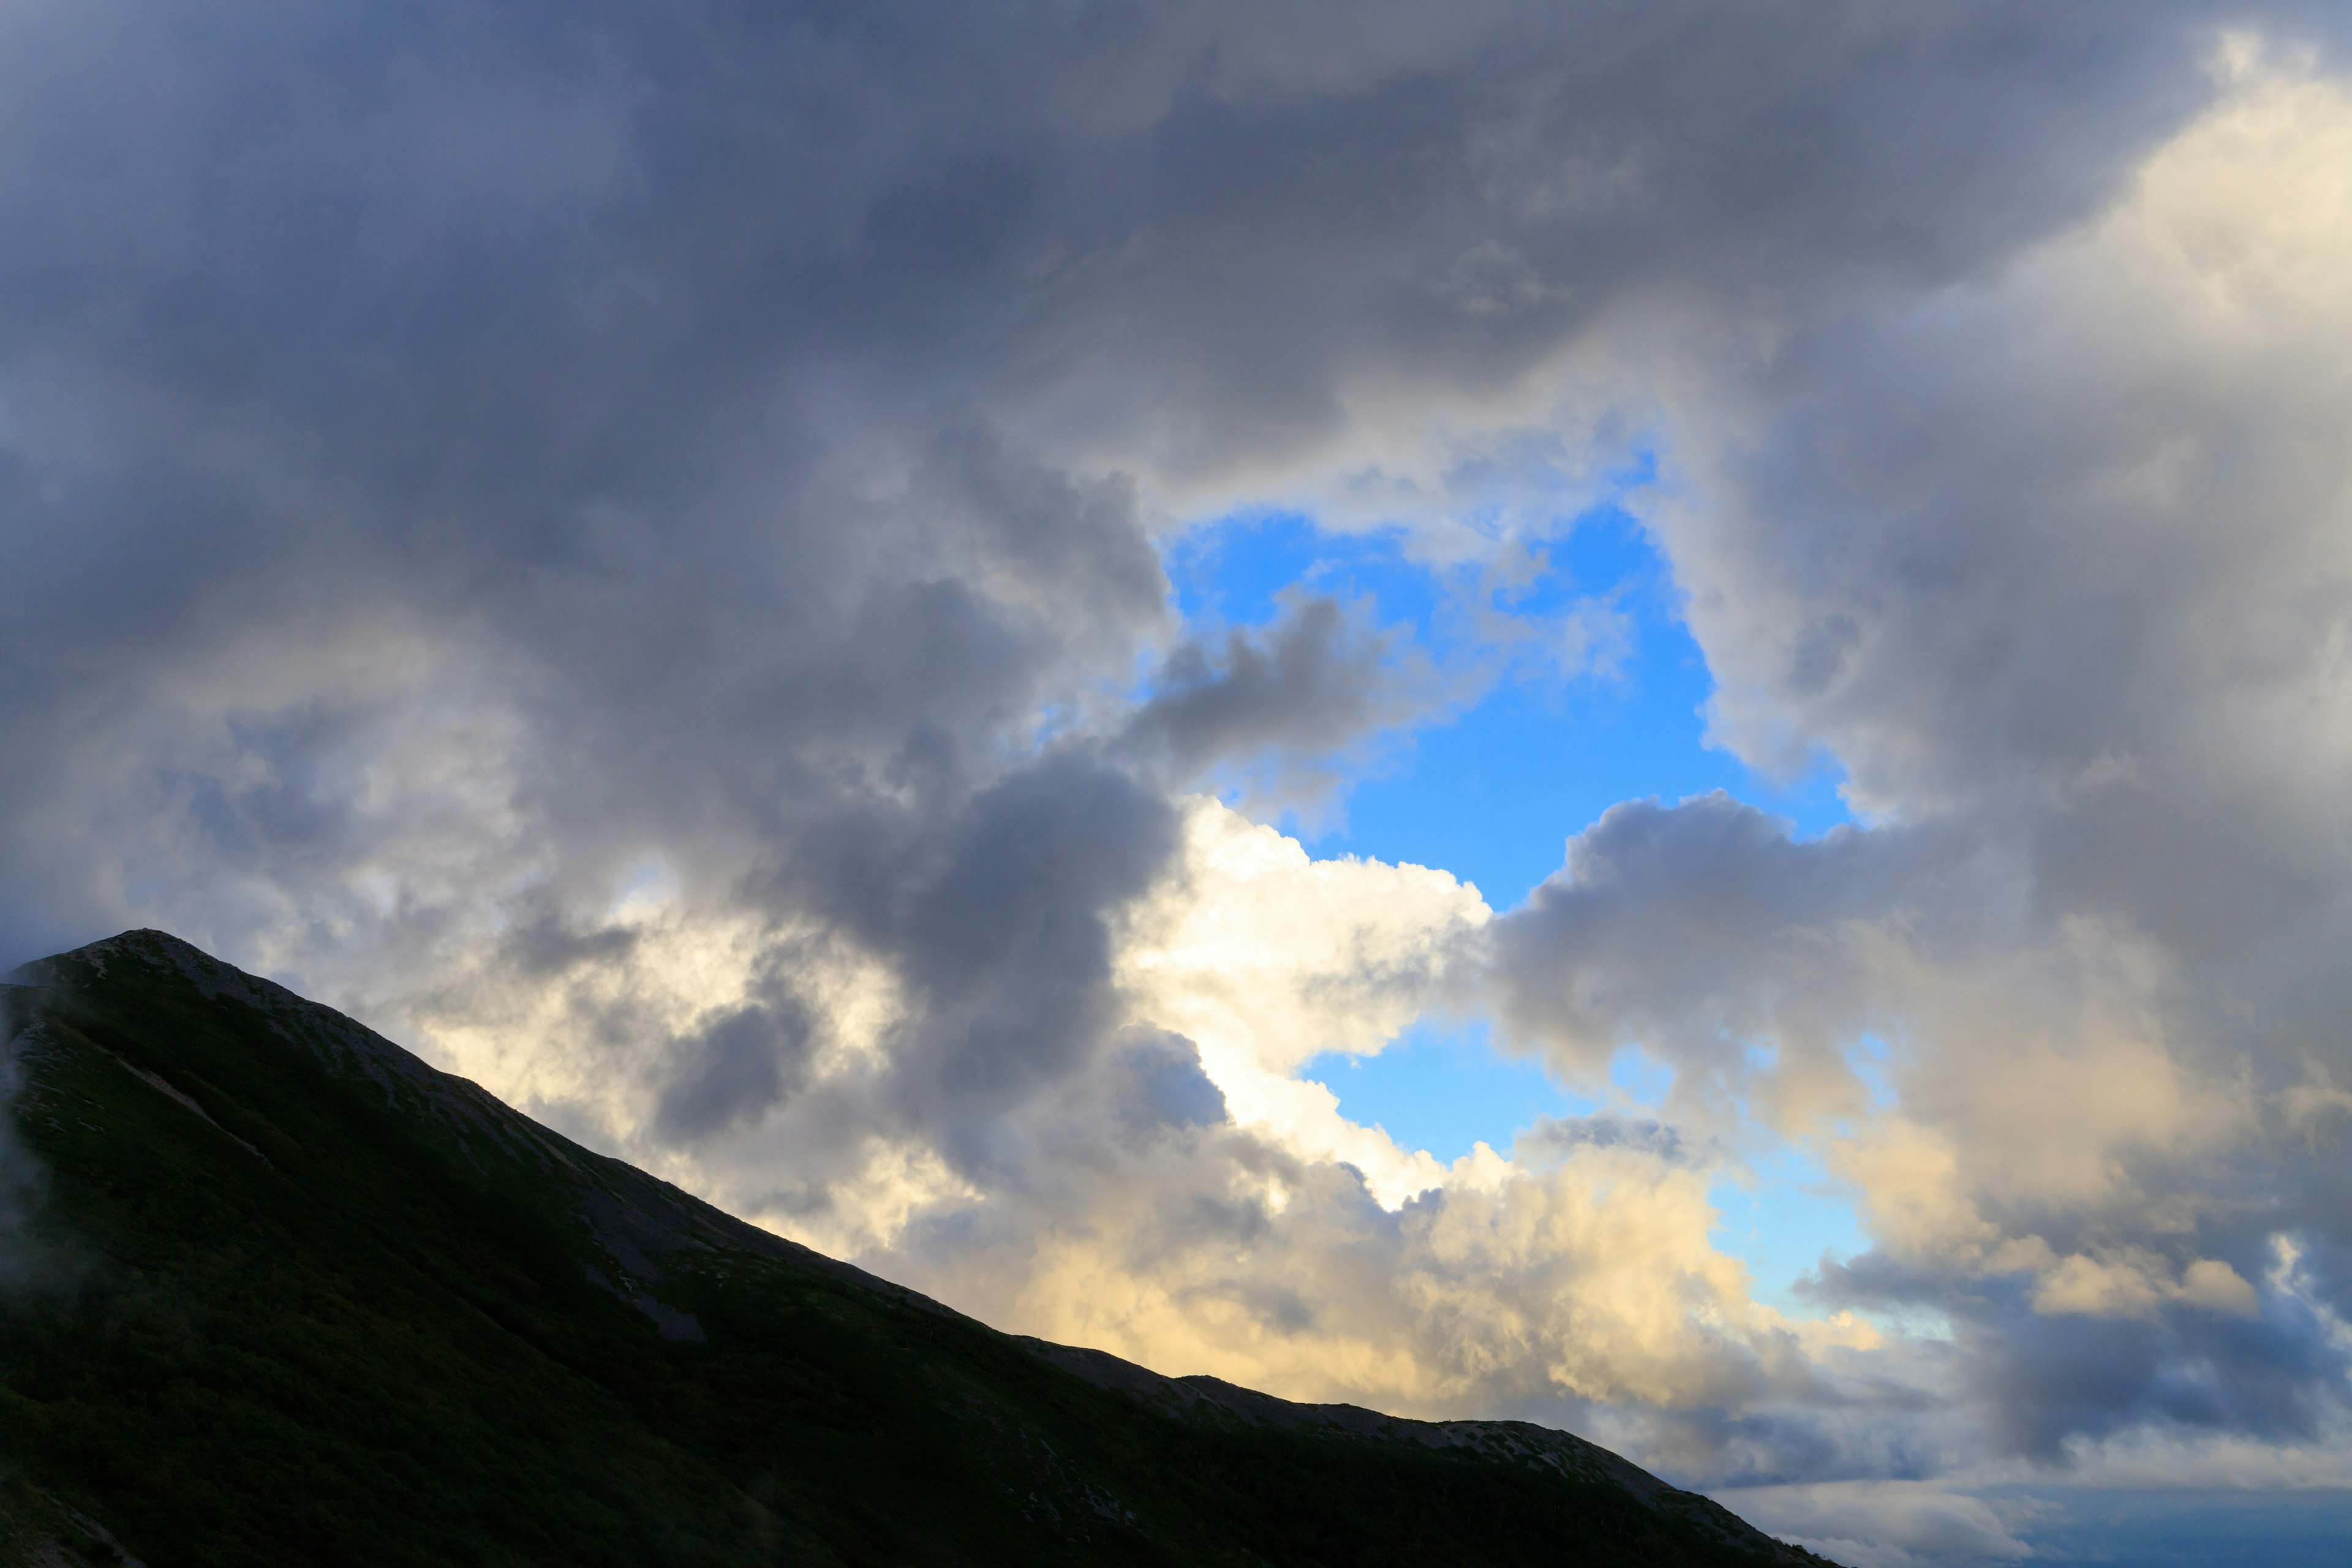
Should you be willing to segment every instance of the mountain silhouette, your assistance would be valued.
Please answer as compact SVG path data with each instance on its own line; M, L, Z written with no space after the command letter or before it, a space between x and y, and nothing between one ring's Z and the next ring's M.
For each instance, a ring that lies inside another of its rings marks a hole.
M16 971L4 992L16 1083L0 1151L0 1563L289 1564L1645 1564L1820 1563L1578 1436L1516 1421L1415 1422L1345 1405L1297 1405L1206 1377L1165 1377L1109 1355L1001 1333L919 1295L739 1220L624 1163L593 1153L347 1018L160 931L136 931Z

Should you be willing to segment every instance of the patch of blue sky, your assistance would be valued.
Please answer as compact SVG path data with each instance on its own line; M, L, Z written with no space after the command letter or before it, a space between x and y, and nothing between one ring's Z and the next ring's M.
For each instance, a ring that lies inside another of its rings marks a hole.
M1309 850L1442 868L1476 885L1494 908L1509 909L1561 866L1565 841L1618 802L1654 796L1672 801L1721 788L1791 821L1808 837L1849 820L1832 769L1779 784L1704 742L1703 707L1713 687L1701 652L1680 620L1670 574L1636 521L1612 506L1586 514L1566 536L1544 547L1546 568L1507 602L1510 612L1529 619L1559 615L1581 600L1601 602L1622 616L1620 656L1605 668L1566 676L1539 660L1514 663L1475 700L1403 737L1345 787L1339 812L1306 837ZM1260 626L1275 618L1285 590L1327 593L1368 605L1380 623L1409 636L1443 668L1466 668L1486 653L1462 605L1477 589L1474 569L1433 567L1409 555L1402 533L1328 534L1297 514L1243 515L1197 528L1171 542L1165 555L1179 610L1192 626Z
M1864 1035L1843 1053L1845 1063L1867 1091L1869 1109L1874 1112L1891 1110L1898 1101L1899 1094L1891 1077L1892 1060L1890 1047L1885 1040L1874 1035Z
M1794 1147L1780 1144L1756 1155L1716 1181L1707 1197L1718 1215L1709 1238L1717 1250L1742 1262L1749 1270L1753 1298L1794 1317L1813 1317L1818 1310L1794 1291L1798 1279L1817 1268L1826 1253L1843 1261L1867 1249L1869 1242L1848 1198L1813 1155Z
M1513 662L1473 700L1432 721L1346 783L1341 810L1318 827L1285 820L1316 855L1349 854L1441 868L1474 883L1497 910L1514 907L1562 864L1565 841L1618 802L1652 796L1672 801L1719 788L1790 820L1802 837L1849 821L1832 769L1785 784L1765 778L1705 741L1704 706L1713 687L1702 653L1682 623L1670 574L1637 521L1621 508L1601 507L1544 548L1544 569L1513 588L1503 607L1532 621L1596 600L1618 613L1622 637L1607 667L1570 676L1539 661ZM1180 612L1195 630L1265 625L1278 617L1286 591L1328 594L1359 604L1445 668L1466 668L1486 654L1465 602L1483 591L1475 568L1437 567L1413 557L1402 532L1329 534L1295 513L1240 515L1199 527L1171 542L1164 555ZM1482 1025L1449 1028L1424 1022L1371 1058L1325 1054L1301 1070L1336 1093L1343 1115L1450 1163L1482 1141L1501 1152L1538 1118L1655 1110L1672 1085L1671 1070L1635 1049L1621 1051L1590 1098L1553 1081L1536 1062L1497 1051ZM1769 1145L1714 1184L1715 1244L1749 1267L1759 1298L1793 1315L1812 1315L1791 1288L1827 1254L1850 1258L1870 1245L1850 1204L1810 1155ZM1864 1041L1858 1064L1883 1080L1885 1047Z
M1359 1125L1379 1125L1402 1147L1423 1150L1451 1164L1482 1141L1499 1152L1507 1152L1514 1134L1542 1118L1591 1114L1594 1102L1564 1092L1533 1059L1507 1056L1493 1047L1483 1023L1454 1029L1426 1022L1415 1025L1377 1054L1363 1058L1330 1051L1309 1060L1298 1076L1323 1083L1339 1098L1340 1113Z
M1416 1024L1376 1055L1322 1054L1306 1064L1299 1076L1324 1084L1339 1098L1340 1114L1361 1125L1381 1127L1402 1147L1425 1151L1449 1164L1482 1142L1508 1154L1515 1137L1544 1119L1587 1117L1607 1110L1638 1114L1657 1110L1672 1085L1672 1069L1635 1048L1622 1049L1612 1061L1603 1099L1566 1090L1532 1058L1506 1055L1494 1046L1483 1023L1451 1028L1427 1022ZM1871 1245L1848 1198L1814 1156L1787 1145L1770 1145L1717 1177L1707 1195L1717 1215L1710 1244L1748 1268L1755 1298L1795 1318L1818 1315L1794 1287L1827 1256L1849 1259ZM1942 1324L1907 1321L1882 1325L1917 1334L1949 1332Z
M1608 1075L1610 1084L1618 1091L1622 1104L1642 1110L1658 1110L1673 1086L1675 1075L1671 1065L1654 1058L1638 1047L1622 1047L1612 1058Z

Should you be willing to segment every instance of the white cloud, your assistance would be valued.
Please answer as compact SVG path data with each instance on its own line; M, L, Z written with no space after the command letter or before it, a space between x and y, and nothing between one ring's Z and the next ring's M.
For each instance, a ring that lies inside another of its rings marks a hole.
M1425 1152L1402 1149L1384 1134L1342 1119L1334 1094L1297 1071L1321 1053L1376 1054L1430 1008L1468 936L1490 917L1476 890L1442 870L1348 858L1312 860L1298 842L1203 796L1184 807L1184 848L1168 882L1129 911L1116 973L1134 1018L1183 1034L1198 1045L1205 1071L1223 1092L1235 1118L1302 1157L1353 1163L1389 1207L1448 1179L1447 1169Z

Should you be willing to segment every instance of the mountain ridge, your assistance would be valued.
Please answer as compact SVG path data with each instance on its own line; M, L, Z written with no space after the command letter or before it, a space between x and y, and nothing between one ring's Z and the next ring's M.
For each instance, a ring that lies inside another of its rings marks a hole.
M1402 1527L1495 1536L1443 1561L1515 1562L1510 1542L1582 1521L1590 1562L1820 1563L1580 1437L1521 1422L1418 1422L1348 1405L1301 1405L1205 1376L1169 1377L1101 1352L1000 1333L913 1291L743 1221L626 1163L594 1153L351 1019L163 932L141 929L21 967L7 978L18 1068L15 1126L51 1173L49 1248L75 1258L71 1282L20 1290L0 1325L0 1430L34 1460L21 1481L66 1513L16 1528L0 1487L0 1553L45 1529L52 1561L109 1561L65 1542L57 1517L117 1531L156 1563L268 1559L213 1552L221 1532L269 1544L202 1500L236 1486L216 1477L184 1495L104 1484L123 1464L74 1463L54 1376L6 1347L39 1335L114 1354L86 1306L112 1290L196 1336L179 1375L267 1431L303 1411L287 1463L324 1444L352 1476L408 1467L479 1515L439 1531L467 1550L436 1560L557 1561L537 1544L628 1466L532 1441L494 1408L444 1424L520 1465L552 1466L528 1528L496 1518L495 1493L419 1447L396 1400L376 1385L386 1376L461 1406L474 1385L424 1350L380 1368L368 1347L410 1332L393 1313L348 1331L331 1308L254 1328L260 1349L204 1293L242 1289L198 1236L179 1262L144 1212L159 1200L123 1177L128 1153L104 1120L131 1123L188 1173L188 1196L243 1238L248 1210L314 1243L272 1261L290 1289L319 1291L312 1254L416 1305L427 1330L554 1408L582 1409L667 1489L641 1508L623 1498L613 1561L1441 1561L1342 1549L1361 1521L1328 1507L1304 1533L1282 1511L1322 1505L1260 1492L1263 1475L1360 1491L1370 1515L1417 1506L1392 1496L1402 1477L1433 1499L1493 1497L1528 1513ZM341 1415L294 1379L256 1396L205 1359L223 1342L271 1374L323 1332L366 1418ZM98 1367L82 1403L163 1420ZM353 1518L372 1513L364 1485L338 1470L331 1489ZM373 1227L374 1253L320 1219L321 1207ZM205 1468L203 1436L173 1428L189 1467ZM876 1400L898 1415L860 1434ZM914 1485L911 1507L883 1501ZM278 1315L264 1295L247 1317Z

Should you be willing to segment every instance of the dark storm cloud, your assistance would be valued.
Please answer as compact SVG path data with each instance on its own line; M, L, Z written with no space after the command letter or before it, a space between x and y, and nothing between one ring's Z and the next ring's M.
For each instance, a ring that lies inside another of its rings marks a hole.
M584 929L568 922L563 910L544 898L538 900L517 900L509 908L510 921L499 942L501 960L527 976L554 977L585 965L607 964L625 960L638 942L637 934L625 928L611 926Z
M812 1024L805 1008L790 997L731 1008L702 1025L689 1039L674 1042L669 1050L678 1073L660 1094L654 1117L657 1133L676 1142L690 1143L760 1118L806 1081Z
M1147 887L1175 846L1175 822L1167 802L1118 773L1067 757L1015 774L975 795L941 841L920 843L917 862L882 883L896 895L886 907L866 909L851 923L884 950L898 956L929 1004L894 1053L893 1097L908 1114L948 1135L1017 1104L1043 1084L1077 1070L1114 1021L1109 1009L1111 944L1107 917ZM875 884L861 875L861 900Z
M1907 279L1961 271L2106 188L2119 153L2190 101L2194 42L2161 18L2103 34L2093 16L1936 6L1838 13L1701 6L1475 11L1434 33L1404 8L1351 17L1345 49L1306 16L1159 8L1093 16L712 8L680 17L621 6L345 9L291 5L206 10L159 29L106 5L21 13L10 22L9 158L0 168L0 344L9 392L10 623L46 657L16 664L8 796L21 819L58 788L66 713L135 712L156 667L203 666L241 639L252 662L388 615L522 699L532 799L601 844L656 816L761 809L744 799L838 788L840 773L1010 721L1082 658L1110 658L1158 626L1159 574L1119 489L1057 472L1051 453L1123 449L1191 471L1279 447L1329 422L1340 380L1397 374L1490 386L1628 299L1738 280L1776 299L1816 285L1819 263ZM104 916L71 857L18 846L11 941L37 946ZM1286 694L1231 670L1164 709L1170 738L1192 751ZM278 777L218 853L336 829ZM303 693L285 713L246 683L257 726L357 722L349 692ZM1960 88L1988 69L2003 84L1997 116ZM1024 463L985 421L1024 431L1047 459ZM575 775L614 781L586 803Z
M43 659L14 661L9 787L20 824L105 777L125 830L110 847L123 882L74 868L53 837L12 835L11 942L48 946L181 879L215 942L294 935L279 960L372 984L336 954L373 946L380 980L428 973L496 911L495 964L517 984L574 984L586 1039L613 1050L663 1022L644 998L587 984L643 956L634 933L604 922L611 889L649 863L693 899L786 923L814 914L901 972L920 1005L885 1100L916 1121L978 1118L1085 1062L1104 1012L1108 914L1149 880L1170 844L1166 805L1099 766L1007 752L1040 702L1123 662L1161 626L1164 584L1129 484L1038 461L971 414L966 340L1004 300L1035 217L1010 153L950 154L992 100L921 86L964 73L880 19L861 36L821 16L716 13L659 24L632 11L352 14L294 5L191 18L184 35L103 47L107 15L26 17L8 110L47 153L0 169L0 204L46 237L0 242L1 351L17 423L7 426L12 627ZM652 1120L661 1137L690 1143L757 1121L804 1079L810 1022L789 998L722 1009L677 1036ZM498 981L482 975L433 991L436 1005L496 1015ZM391 897L353 888L365 866L387 868Z
M56 440L26 443L17 484L57 492L70 431L100 422L109 461L45 509L101 528L84 571L134 570L110 595L173 601L173 551L107 551L109 540L205 541L208 573L374 540L431 549L439 595L502 563L562 563L592 547L583 504L658 507L661 531L754 528L726 480L877 424L885 441L980 399L1024 423L1041 398L1089 426L1179 426L1189 463L1329 420L1334 379L1368 362L1483 385L1508 374L1630 293L1725 281L1779 294L1813 285L1820 262L1930 279L1963 271L2104 191L2122 153L2195 99L2194 41L2152 10L2138 28L2002 7L1654 7L1497 8L1460 16L1433 55L1339 52L1306 19L1144 8L1072 27L1042 14L711 9L679 18L624 6L342 9L292 5L207 11L160 33L103 5L23 16L14 35L1 321L16 378L37 377ZM1571 303L1507 319L1495 289L1461 283L1506 251ZM1987 70L2002 84L1998 115L1962 89ZM1371 37L1393 31L1403 12L1353 18ZM60 529L42 542L70 572L76 549ZM252 493L268 463L277 505Z

